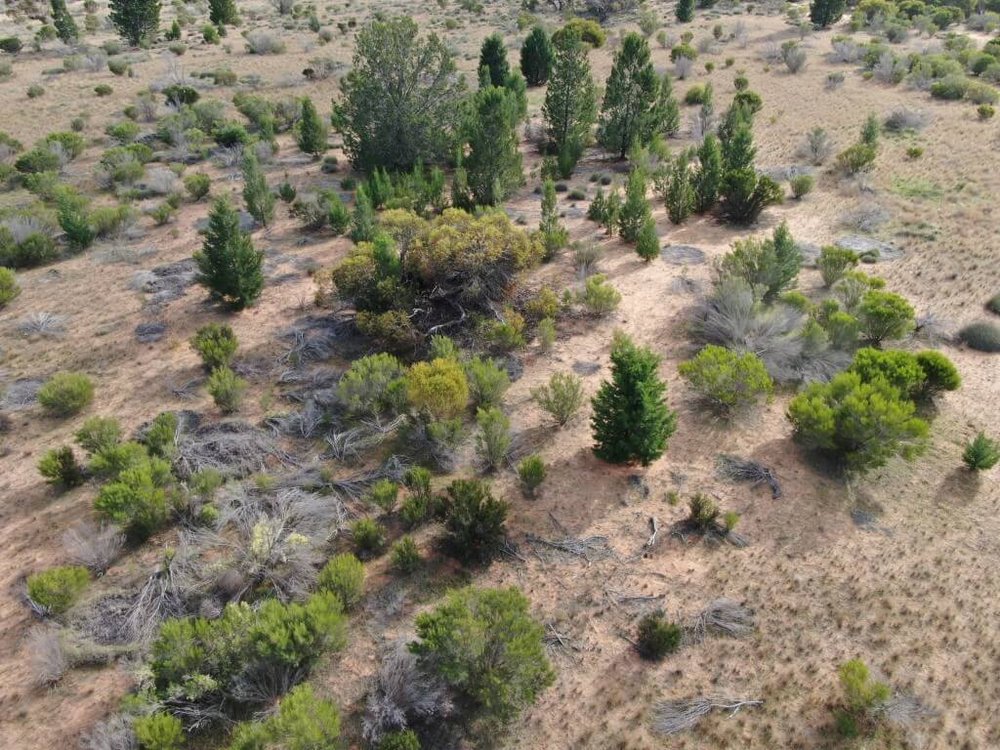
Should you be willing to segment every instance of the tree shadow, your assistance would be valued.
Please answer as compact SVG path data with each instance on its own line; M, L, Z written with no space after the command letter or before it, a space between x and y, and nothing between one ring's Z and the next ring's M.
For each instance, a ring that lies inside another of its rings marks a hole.
M947 474L938 488L937 496L940 502L947 502L953 499L963 502L971 502L978 493L982 483L980 475L976 472L970 471L962 467L957 467Z

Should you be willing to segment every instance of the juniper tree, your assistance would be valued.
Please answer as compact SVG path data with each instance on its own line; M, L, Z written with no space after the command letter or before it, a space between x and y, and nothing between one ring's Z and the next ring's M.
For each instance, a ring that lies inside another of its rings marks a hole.
M636 247L637 254L647 262L649 262L656 258L660 253L659 243L653 218L650 216L645 220L637 238Z
M626 197L617 218L619 235L627 242L635 242L644 223L651 214L649 202L646 197L646 179L644 174L641 170L636 168L630 173L626 187Z
M704 213L711 210L718 201L718 195L723 176L723 168L722 155L718 140L714 134L709 133L705 137L697 152L699 165L693 179L693 184L695 195L695 212Z
M624 158L634 143L646 145L654 133L659 132L661 128L656 120L659 110L657 106L661 83L654 70L647 41L638 33L630 33L625 36L621 49L616 53L604 96L598 133L598 140L604 148Z
M568 242L568 232L559 220L555 186L553 180L546 180L544 184L541 205L541 220L539 228L546 253L546 259L550 258Z
M110 19L119 35L132 46L137 46L146 39L154 35L158 29L161 4L159 0L110 0Z
M552 149L557 155L559 172L564 178L569 176L581 156L596 118L596 97L589 62L587 58L589 48L582 42L578 31L572 29L561 35L555 44L556 55L543 106L547 135Z
M682 23L687 23L693 20L695 4L695 0L678 0L675 12L677 20Z
M67 8L65 0L51 0L52 20L58 37L64 44L71 44L78 40L78 30L74 20Z
M209 0L209 21L221 30L227 25L236 25L239 21L239 17L236 5L234 0Z
M502 38L499 34L492 34L486 38L482 44L479 62L479 69L487 68L489 75L490 85L497 87L504 86L510 71L506 50Z
M213 297L220 299L235 309L241 309L253 303L260 295L264 282L263 271L263 253L254 249L250 236L240 229L238 214L224 198L219 198L214 204L209 216L209 223L202 249L193 255L198 268L197 281L209 289Z
M812 0L809 10L810 20L814 25L820 28L826 28L840 19L844 13L845 5L845 0Z
M515 130L517 119L516 103L512 95L503 88L490 87L477 92L474 98L472 114L467 125L469 153L464 162L469 188L476 203L480 205L497 205L505 199L513 189L523 184L522 160Z
M675 136L680 129L680 117L679 104L673 94L672 82L669 74L664 74L660 80L658 97L652 117L654 126L650 134L650 139L658 133L667 136Z
M301 102L301 117L295 128L296 143L302 152L315 156L321 154L327 150L328 127L326 123L319 115L314 105L309 97L304 97Z
M545 84L548 80L555 62L555 50L548 34L541 26L535 26L522 45L520 57L520 69L529 86L540 86Z
M783 194L781 188L771 178L757 173L754 167L755 150L750 125L745 122L740 122L727 140L723 141L723 150L724 174L720 188L723 212L728 221L739 224L753 224L765 207L781 201Z
M665 401L666 386L658 375L659 357L647 348L636 346L626 335L618 333L611 351L612 369L611 381L604 381L592 402L593 411L592 426L595 443L594 452L598 458L613 463L627 463L638 462L645 466L661 456L666 449L668 440L676 428L676 414L669 409Z
M685 154L681 154L675 159L670 171L669 181L665 198L665 203L670 221L675 224L680 224L688 218L693 210L696 198L692 183L688 161Z
M276 197L269 187L254 151L250 150L245 153L243 160L242 169L244 180L243 196L246 203L248 213L257 221L265 227L273 220L276 201Z
M376 232L376 217L374 208L365 185L360 185L355 194L355 206L352 216L352 228L350 236L351 240L356 243L373 240Z

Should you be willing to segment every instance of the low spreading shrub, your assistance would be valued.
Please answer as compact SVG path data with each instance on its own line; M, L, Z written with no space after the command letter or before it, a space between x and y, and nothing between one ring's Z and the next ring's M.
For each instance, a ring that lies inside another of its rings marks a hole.
M59 417L71 416L79 412L91 403L93 399L94 389L93 383L89 377L82 373L68 372L59 372L52 376L39 390L37 396L38 401L47 414Z
M329 560L319 573L318 582L319 591L327 591L337 595L346 611L352 609L360 603L364 593L365 570L360 560L350 553L343 553L337 555Z
M40 573L29 575L27 579L27 592L32 601L48 614L57 615L64 613L73 605L89 585L90 577L88 570L81 566L63 566L52 568Z
M989 470L1000 461L1000 442L987 437L984 432L979 432L976 437L967 443L963 453L963 462L970 471L982 471Z
M639 622L636 642L639 653L643 658L653 661L660 661L669 654L677 651L680 646L682 634L680 627L674 623L667 621L663 613L659 611L658 612L646 615Z
M958 339L967 346L978 351L991 353L1000 352L1000 326L994 323L982 321L969 324L959 330Z
M755 404L761 397L769 396L773 391L773 382L762 360L751 352L740 354L721 346L707 345L691 360L681 363L678 368L681 375L687 380L694 391L714 408L727 412Z
M77 461L72 449L69 445L52 449L44 454L38 465L39 472L48 483L67 488L78 486L83 482L84 477L82 468Z

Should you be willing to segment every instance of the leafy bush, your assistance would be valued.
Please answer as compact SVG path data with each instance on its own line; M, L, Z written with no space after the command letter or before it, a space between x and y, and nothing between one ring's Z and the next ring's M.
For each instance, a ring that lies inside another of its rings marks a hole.
M847 736L855 736L859 733L869 734L880 717L882 708L892 695L888 685L872 680L867 666L861 660L853 659L841 665L838 672L845 699L843 708L837 710L836 715L838 730Z
M378 480L372 484L366 496L367 502L373 504L387 514L392 512L394 508L398 497L399 487L396 483L386 477Z
M681 642L682 632L679 626L666 620L664 614L658 610L658 612L646 615L639 621L637 636L637 649L643 658L653 661L659 661L669 654L678 650Z
M179 424L177 414L173 412L162 412L155 417L145 430L141 440L146 447L150 455L167 460L172 459L175 451Z
M92 454L89 467L92 473L104 477L117 477L126 469L143 465L148 457L148 452L144 446L137 442L130 441L128 442L111 444L96 451Z
M200 327L191 341L191 346L199 355L206 370L210 371L220 367L229 366L238 347L238 341L231 327L227 324L219 324L213 323Z
M873 146L863 143L857 143L852 145L837 155L837 167L847 174L853 175L866 170L873 164L877 155L877 149Z
M506 503L493 497L488 484L476 479L459 479L452 482L447 488L443 508L448 549L455 557L466 562L487 562L498 552L506 533L505 523L508 507Z
M385 736L378 745L377 750L421 750L421 746L417 734L411 730L404 730L389 733Z
M961 377L953 363L944 355L937 351L927 350L916 353L915 358L924 375L924 379L920 392L916 395L922 398L931 398L943 391L955 391L961 386Z
M92 455L114 447L120 442L122 431L120 426L116 419L96 416L87 419L81 427L75 434L75 439L78 445L88 453Z
M122 468L113 481L102 486L94 502L95 509L108 519L122 526L132 541L143 541L165 523L169 514L169 509L166 489L172 480L169 463L161 459L148 457L143 449L143 455L136 458L132 464Z
M720 346L707 345L692 359L679 365L678 370L695 392L715 408L727 412L756 403L761 396L769 396L773 391L773 383L761 359L752 352L740 354Z
M547 470L544 462L540 455L534 454L522 459L517 468L518 476L525 494L531 497L535 495L537 489L545 479Z
M715 527L721 512L716 502L703 493L697 493L688 500L688 515L687 524L701 533L708 532Z
M858 264L859 260L857 254L850 250L836 246L825 246L821 250L817 263L825 286L829 288L842 278L847 272Z
M62 566L49 569L40 573L27 576L27 592L32 601L49 614L58 615L66 612L86 589L90 581L89 571L83 566Z
M199 172L190 174L185 176L183 181L185 188L193 201L199 201L210 193L211 186L211 180L210 176L204 173Z
M970 471L980 471L989 470L1000 461L1000 442L987 437L984 432L979 432L975 438L967 443L963 453L963 462Z
M93 399L94 389L93 382L86 374L72 372L59 372L52 376L39 390L37 394L38 402L49 415L63 417L74 415L79 412L91 403Z
M352 537L359 554L365 557L372 556L380 550L385 542L384 530L380 524L372 519L362 518L353 523L351 529Z
M1000 352L1000 327L991 322L976 322L963 327L958 333L959 340L967 346L978 351L993 353Z
M799 199L812 192L815 184L815 178L809 174L799 174L792 177L789 181L793 197Z
M133 723L133 727L136 739L143 750L177 750L186 742L182 723L178 718L166 713L155 713L149 715L137 717Z
M577 34L583 42L595 48L603 47L606 41L605 32L599 23L590 19L572 18L562 27L554 32L552 36L552 43L558 47L566 36L570 34Z
M350 553L341 553L330 559L320 571L317 584L320 591L326 591L337 595L345 610L351 610L360 603L364 593L365 570L361 561Z
M914 398L923 388L926 378L926 374L913 354L899 350L884 351L873 348L862 348L856 352L849 371L858 374L864 382L871 382L880 379L897 390L905 398Z
M510 383L507 371L496 361L475 356L466 363L465 368L470 393L473 405L477 407L491 407L499 404Z
M391 553L391 559L392 567L398 572L404 574L409 574L416 570L420 565L422 561L418 548L411 536L403 536L393 547Z
M432 611L418 615L416 619L417 641L410 646L421 667L444 680L458 695L474 716L494 732L513 721L523 710L535 702L540 693L554 682L555 674L547 659L543 641L544 629L530 616L528 599L517 589L480 589L472 587L450 592L445 602Z
M544 410L552 416L560 427L564 426L576 415L583 403L582 381L578 376L568 373L553 373L549 380L548 384L540 386L531 390L532 399Z
M793 284L801 267L801 255L785 222L775 229L771 238L750 238L733 242L733 249L721 259L720 268L722 272L742 279L756 292L760 294L764 302L770 303L786 288Z
M463 412L469 400L469 388L465 372L459 363L451 359L438 358L428 362L419 362L413 365L405 376L407 395L411 406L419 412L425 412L435 419L445 419L457 416Z
M930 86L930 93L932 97L945 100L959 100L965 97L967 91L970 83L968 79L963 75L948 75L948 76L932 82Z
M230 750L263 750L267 748L286 748L290 750L315 750L337 747L341 736L340 717L337 706L331 701L317 697L309 684L295 686L281 699L275 712L259 723L245 723L238 725L233 734Z
M594 274L586 279L582 300L587 309L591 314L601 317L608 315L617 308L621 300L621 294L606 279L605 274Z
M509 429L510 425L509 419L496 407L478 408L476 419L479 429L476 439L476 451L488 471L494 471L501 468L506 459L512 444L512 440Z
M15 274L10 268L0 267L0 311L20 295L21 289L17 283Z
M349 413L357 415L367 415L376 416L387 412L396 414L404 408L406 401L406 384L404 378L405 368L395 357L385 352L356 359L338 383L338 397Z
M243 395L247 387L248 383L227 366L222 366L214 369L207 380L207 389L217 407L224 413L233 413L239 410Z
M858 306L856 316L860 324L860 331L863 338L877 346L883 341L904 338L915 326L915 311L906 299L897 294L881 290L871 290L864 295Z
M861 472L882 466L895 454L910 460L923 450L928 433L928 424L914 416L915 407L912 401L901 398L899 391L880 379L865 381L855 372L839 374L828 383L814 383L790 402L787 414L793 426L795 439L809 449L823 453L839 461L848 469Z
M78 463L70 446L51 449L44 454L38 465L39 473L45 478L47 482L69 488L80 485L84 478L82 469Z

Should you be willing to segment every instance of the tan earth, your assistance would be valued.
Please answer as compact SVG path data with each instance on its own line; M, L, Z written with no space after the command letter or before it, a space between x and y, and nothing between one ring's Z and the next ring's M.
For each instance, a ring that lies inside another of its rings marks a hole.
M551 649L558 680L512 729L502 746L542 750L672 748L818 748L835 746L830 709L839 696L836 667L849 658L861 658L898 693L912 696L931 711L907 729L901 747L982 749L1000 747L995 697L1000 693L1000 498L997 469L971 479L960 465L961 446L980 429L998 430L1000 358L940 344L962 373L963 387L941 398L928 453L911 465L898 461L850 485L820 470L791 442L786 392L733 424L715 421L698 407L676 370L695 350L684 333L691 307L711 281L711 263L747 232L700 217L674 227L658 200L654 211L662 243L701 247L710 262L686 266L644 261L583 217L587 203L559 196L573 241L596 241L605 251L600 268L623 295L621 307L607 319L568 319L551 354L526 349L524 376L510 387L505 404L515 430L539 432L549 475L537 499L524 500L511 472L496 478L496 491L513 504L509 526L522 558L506 557L471 578L478 585L519 585L530 599L536 616L566 636L571 647ZM168 325L163 341L137 344L133 328L152 317L131 282L137 271L188 258L201 244L193 225L207 214L207 203L185 203L173 223L159 228L146 216L131 260L108 261L109 245L17 276L24 293L0 313L3 379L42 378L63 369L83 370L97 381L95 404L64 422L44 417L37 406L9 413L0 465L0 748L70 748L99 719L112 713L132 683L128 659L101 669L75 669L51 690L32 687L24 638L36 622L22 597L25 575L66 561L60 538L67 528L92 515L93 485L57 495L40 478L35 465L45 450L64 444L87 415L115 415L128 432L167 408L218 414L203 388L184 400L171 390L202 375L187 341L200 325L222 319L196 285L154 317ZM699 58L692 78L674 85L679 96L693 83L713 83L717 112L729 105L735 72L743 70L765 102L754 127L760 168L802 164L796 153L807 131L824 126L840 149L852 143L869 111L882 118L901 105L928 113L929 125L915 136L884 136L874 171L849 181L821 167L813 194L768 210L751 232L768 232L784 219L798 240L821 246L847 233L844 215L878 204L891 218L877 233L905 254L874 269L923 314L935 313L945 334L985 315L982 302L1000 290L996 197L1000 188L997 124L979 121L971 104L933 101L925 92L863 80L858 68L826 60L836 30L806 34L807 67L795 76L763 56L769 46L800 36L776 4L758 5L753 13L700 10L693 25L677 26L672 3L654 2L672 38L689 29L697 43L721 23L725 39ZM349 66L354 32L339 33L336 23L404 12L444 37L473 81L481 38L496 29L504 34L514 64L525 32L517 31L517 1L488 2L481 16L447 3L356 0L317 10L334 41L321 46L302 20L285 30L271 5L240 2L245 28L271 28L288 46L283 55L249 56L235 31L216 47L191 39L186 54L175 59L162 45L137 55L132 78L82 71L48 75L67 51L54 41L12 57L13 76L0 83L0 129L28 143L86 113L89 150L68 168L68 179L96 191L92 174L108 125L139 91L166 77L168 64L188 74L224 66L261 77L259 92L277 98L310 95L323 113L338 92L336 77L309 83L300 74L313 58L327 57ZM658 353L680 424L665 456L646 470L611 467L593 457L587 410L561 432L551 429L528 392L556 371L599 364L584 379L589 396L606 376L613 330L622 329ZM272 364L283 349L279 334L312 310L315 286L306 269L329 265L348 251L348 239L309 239L279 203L279 221L253 238L269 254L268 283L258 306L228 318L241 343L241 359L262 364L240 418L255 422L278 407ZM350 643L311 678L320 693L341 704L353 742L365 690L383 643L410 635L414 614L437 600L438 588L394 583L384 561L370 563L368 602L351 622ZM718 596L738 600L757 612L759 628L750 640L706 639L656 665L640 660L629 642L638 616L654 607L685 620ZM667 528L685 515L685 503L668 503L669 493L707 492L741 515L739 529L751 542L744 550L672 537ZM660 700L703 695L762 700L763 706L709 716L691 731L666 739L651 730L652 708ZM154 569L173 532L164 532L120 561L89 589L88 598L135 584ZM285 137L268 173L271 184L332 185L347 173L342 152L339 174L326 176ZM534 554L523 535L556 536L604 536L616 555L592 562ZM784 497L719 479L714 466L719 453L741 454L775 469ZM506 206L533 227L539 217L537 149L524 145L527 185ZM577 289L570 250L532 275L529 285ZM596 80L604 82L618 38L636 25L634 13L611 20L609 44L590 54ZM36 311L66 316L63 335L24 337L17 324ZM595 193L590 174L622 169L595 150L589 153L568 186ZM210 167L214 195L239 192L238 170ZM39 22L0 21L0 35L33 33ZM819 294L818 272L804 269L798 287L808 294ZM531 130L538 130L543 90L531 90ZM0 194L3 207L23 206L32 196L19 191ZM651 41L657 69L670 70L669 50ZM857 525L850 512L858 507L875 515L874 524ZM646 550L651 517L661 526L658 542ZM918 51L942 40L912 37L906 46ZM202 92L228 102L240 86ZM828 90L827 75L843 71L844 85ZM682 107L682 137L697 108ZM115 87L110 97L93 96L99 82ZM432 529L417 536L423 550L431 550ZM46 94L29 100L24 93L36 82ZM112 36L103 29L85 41L97 45ZM634 489L633 474L646 482L648 496ZM924 147L920 159L905 156L910 145ZM684 137L669 143L674 151L694 142Z

